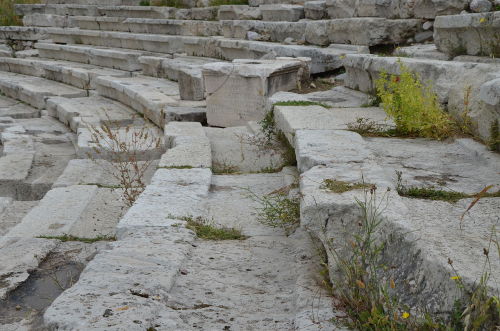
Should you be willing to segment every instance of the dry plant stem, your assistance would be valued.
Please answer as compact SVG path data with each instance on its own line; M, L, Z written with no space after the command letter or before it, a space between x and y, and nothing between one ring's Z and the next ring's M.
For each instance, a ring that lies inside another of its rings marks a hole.
M145 174L147 170L152 164L153 160L140 161L145 151L152 148L158 148L161 144L160 138L151 138L150 125L147 123L138 130L136 126L133 130L129 125L124 130L125 136L120 135L119 131L113 129L116 125L108 124L114 122L108 119L107 123L102 123L98 126L92 125L87 125L91 135L91 142L94 144L93 149L96 154L100 154L102 150L107 151L112 168L104 167L105 171L119 182L123 192L122 197L127 206L131 207L138 197L145 190ZM99 164L96 159L90 156L92 160Z

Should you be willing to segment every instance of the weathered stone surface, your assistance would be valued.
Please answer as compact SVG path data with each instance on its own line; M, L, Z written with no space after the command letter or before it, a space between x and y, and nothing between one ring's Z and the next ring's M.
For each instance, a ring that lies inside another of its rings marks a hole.
M482 205L469 215L475 222L459 225L457 221L471 200L466 199L454 204L444 202L403 198L394 193L396 179L395 170L402 170L404 184L420 186L443 185L443 189L470 193L480 191L492 177L497 178L498 156L486 151L485 147L467 139L448 144L420 139L415 140L372 138L357 142L357 148L364 150L369 154L364 161L354 157L341 163L332 163L326 167L317 165L302 175L301 190L304 196L301 204L302 226L317 235L325 245L335 245L342 257L350 250L349 241L352 235L356 233L361 212L354 198L366 202L362 190L334 194L321 187L324 179L334 179L352 182L364 181L376 185L380 191L391 188L382 199L380 192L376 203L382 203L381 217L384 221L375 236L380 240L384 240L388 249L384 250L382 261L398 267L384 275L395 280L397 293L402 301L410 306L424 307L430 312L437 313L445 307L452 307L455 300L462 295L450 277L453 273L447 262L450 258L465 283L472 284L482 272L483 248L487 244L498 208L498 198L484 200ZM349 154L354 145L346 145L340 140L335 150L342 155ZM339 267L332 263L330 267L331 276L335 278ZM492 267L492 273L500 268L497 260ZM496 284L490 283L491 290L495 290ZM476 179L479 170L485 173Z
M435 44L439 50L446 53L451 56L464 55L462 54L495 57L500 56L500 17L500 11L476 14L467 14L438 17L435 22L434 31Z
M420 44L418 45L409 46L403 47L399 47L394 51L394 55L397 56L405 57L422 58L436 60L441 60L445 61L450 60L450 56L437 50L436 46L433 44Z
M462 117L468 102L468 115L473 123L471 128L474 132L485 140L489 140L491 123L500 117L499 104L492 105L481 99L487 95L479 93L486 82L485 90L495 91L487 86L494 86L498 83L497 79L500 75L499 67L492 64L470 63L406 58L348 55L345 60L345 65L347 72L346 86L366 92L374 91L374 84L380 73L384 71L390 74L399 74L398 60L412 71L419 74L421 80L425 82L430 81L434 91L437 95L440 102L446 105L449 113L460 121ZM488 98L490 102L495 99Z
M47 14L31 14L23 16L23 25L33 27L61 27L59 28L75 27L77 26L75 22L72 17L59 15Z
M39 266L38 265L57 244L57 242L53 240L34 238L8 238L4 237L0 239L0 279L2 279L2 286L0 289L0 299L3 300L6 295L29 277L29 272Z
M151 182L122 219L117 226L117 235L121 238L126 236L126 231L137 228L148 227L166 227L171 225L180 223L179 218L190 216L197 217L203 215L202 201L207 197L210 185L212 175L210 169L194 169L158 169L152 179Z
M182 122L171 122L166 125L164 130L167 147L167 151L162 156L158 167L170 168L181 167L204 168L208 168L212 167L212 162L210 142L203 129L200 123Z
M219 7L218 15L218 19L222 21L223 20L258 20L262 19L262 14L260 8L246 6L244 5L224 5Z
M478 13L485 12L489 12L492 8L492 4L490 1L486 0L472 0L470 4L470 9L474 12Z
M126 49L117 49L95 46L71 45L63 45L48 43L37 43L36 46L40 54L40 57L76 62L85 63L127 71L138 71L142 69L141 64L138 59L144 55L148 55L148 52ZM166 54L157 54L160 56L165 57L169 56Z
M115 101L105 98L97 96L82 98L71 98L73 99L53 97L47 100L47 109L63 123L69 126L73 132L77 132L78 128L86 128L90 126L98 127L102 124L113 126L127 126L135 123L139 124L143 122L135 111Z
M0 70L13 72L26 75L39 77L60 82L82 89L91 89L95 88L94 79L99 76L108 76L125 77L131 75L127 72L112 69L102 68L91 65L62 61L53 61L44 59L32 58L0 58Z
M300 172L302 173L318 165L327 165L352 162L367 162L374 157L370 153L366 148L364 140L357 133L341 130L298 130L295 132L294 143L297 159L297 165Z
M212 155L212 160L214 172L222 173L253 172L257 172L270 171L275 169L279 169L285 165L286 161L284 157L285 151L281 145L275 142L268 142L261 132L256 132L246 127L232 127L230 128L206 128L206 133L210 140Z
M116 100L130 107L160 126L164 125L164 110L167 105L179 105L179 95L177 83L165 80L160 80L144 76L136 76L128 78L106 77L97 77L96 82L97 91L101 95Z
M8 26L2 26L0 29L0 40L12 40L35 41L40 40L48 38L46 33L44 29L42 29L35 27L30 27Z
M41 78L22 75L13 73L1 72L0 77L0 91L6 95L15 99L23 101L36 108L41 109L45 108L46 104L46 99L52 96L75 97L82 97L87 95L86 91Z
M225 60L242 59L256 59L273 52L278 56L289 57L309 57L313 60L311 72L316 73L337 69L342 66L341 59L345 54L359 52L358 46L344 45L340 47L323 48L314 46L294 45L284 45L276 43L246 40L239 40L215 37L174 36L135 34L127 33L51 28L47 28L50 38L57 43L82 44L98 46L121 48L127 48L127 54L130 50L166 53L184 53L188 55L218 58ZM109 63L106 67L114 67ZM68 45L60 48L67 49ZM57 56L57 53L48 57Z
M262 5L259 7L262 14L262 19L265 21L278 21L295 22L303 18L304 18L304 7L299 5L279 4L274 4L272 5Z
M326 0L326 4L329 16L333 18L366 17L406 18L416 17L417 18L433 18L440 15L446 15L457 14L468 7L469 0L451 0L447 1L437 0L402 0L388 1L366 0Z
M329 109L319 106L275 106L274 109L275 124L277 129L283 132L291 143L294 144L294 138L297 130L343 130L347 129L347 125L351 123L355 123L358 118L366 119L374 122L384 127L392 127L392 123L386 120L387 114L380 108L375 107L355 108L333 108Z
M370 18L363 17L359 18L353 18L313 21L285 22L251 21L222 21L222 31L225 38L233 38L246 39L246 34L249 30L259 33L267 41L275 41L282 42L287 38L291 37L296 40L303 40L311 44L324 46L334 43L340 44L369 45L404 43L409 38L414 36L421 27L421 21L416 19L402 19L390 20L383 18Z
M326 2L325 0L321 0L317 1L306 1L304 5L305 18L309 19L318 20L323 19L327 17Z
M192 232L182 227L156 227L158 228L135 229L127 233L127 238L111 244L109 248L96 256L88 265L80 277L78 283L59 296L44 314L44 321L48 327L62 329L97 329L122 330L125 325L128 330L140 330L151 327L167 329L177 329L179 321L175 319L175 312L165 306L169 291L173 286L182 265L191 249L194 237Z
M242 125L249 121L259 121L264 117L267 98L276 92L290 90L296 88L302 79L302 73L307 63L306 61L284 58L280 60L236 61L232 63L220 63L208 64L203 67L203 73L207 95L207 118L208 124L222 127ZM243 97L246 103L240 102Z
M118 169L109 162L104 160L74 159L69 161L64 171L57 179L52 186L53 188L62 187L66 187L76 185L97 185L103 187L119 187L123 185L119 179L120 175ZM156 168L156 162L152 162L150 167L146 171L143 178L146 184L148 184ZM142 166L142 162L137 163Z

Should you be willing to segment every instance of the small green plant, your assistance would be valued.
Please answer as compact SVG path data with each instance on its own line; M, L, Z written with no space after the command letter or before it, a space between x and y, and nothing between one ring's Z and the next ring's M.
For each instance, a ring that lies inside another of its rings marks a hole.
M397 181L396 187L399 195L404 197L420 199L443 201L455 203L462 199L467 198L475 198L481 195L481 198L496 197L500 197L500 190L496 192L480 192L476 194L468 194L461 192L451 191L447 191L430 187L423 187L407 186L403 184L402 177L402 172L396 171Z
M373 120L366 118L358 117L355 121L347 123L347 129L351 131L355 132L363 136L374 137L391 137L400 136L396 130L388 127L387 125L379 123Z
M490 137L488 143L488 148L493 151L500 151L500 128L498 119L496 119L491 123L490 130Z
M362 182L351 183L343 181L332 179L325 179L319 188L327 190L334 193L342 193L347 192L353 190L363 189L367 189L373 185L371 184L370 184Z
M233 165L226 161L222 161L220 162L213 162L213 165L212 170L214 174L223 175L234 174L238 173L238 167Z
M186 227L187 228L194 231L198 237L203 239L210 240L243 240L248 238L242 234L240 230L233 228L216 226L213 221L200 217L195 218L191 217L182 217L181 219L187 222Z
M63 242L70 242L74 241L86 243L93 243L101 241L115 241L117 237L111 236L98 236L94 238L86 238L78 237L66 234L59 236L40 236L36 238L59 240Z
M258 221L262 224L275 228L281 228L285 230L286 236L292 233L300 223L300 200L296 197L290 197L288 193L291 187L287 187L283 189L263 196L261 196L249 191L249 197L260 204L258 211Z
M148 0L150 1L145 0L150 3L151 6L174 7L175 8L188 8L188 6L181 0Z
M389 75L386 73L381 73L380 78L376 82L377 93L382 102L382 105L387 114L394 122L398 131L404 134L436 139L443 139L451 136L454 131L454 126L448 116L443 110L438 101L437 96L432 90L430 84L422 84L418 75L411 72L403 63L399 62L400 71L400 75Z
M150 6L150 1L148 0L141 0L139 4L141 6Z
M452 278L456 282L457 286L462 292L463 296L467 300L454 302L458 313L459 318L454 317L456 327L465 330L497 330L500 326L500 298L498 293L495 295L490 295L488 285L491 278L491 264L490 255L493 249L497 254L500 259L500 243L497 236L496 226L493 225L488 247L483 249L483 253L485 257L482 273L478 283L471 287L466 285L462 280L462 278L454 267L452 259L448 259L448 263L452 269L454 274Z
M384 278L382 272L388 268L381 261L381 255L385 247L385 242L376 239L384 220L382 214L389 202L387 192L381 198L377 197L375 185L368 189L364 189L362 200L356 198L356 202L361 212L357 230L352 234L352 238L343 242L329 240L326 248L329 258L333 259L332 264L338 268L338 272L331 278L334 296L348 317L346 323L351 329L360 330L441 330L442 326L426 315L418 316L410 312L410 308L400 305L397 295L391 294L398 286L393 279Z
M210 2L210 6L214 6L231 5L248 5L248 0L213 0L211 1Z
M274 106L320 106L327 109L333 108L332 107L326 104L320 102L312 101L282 101L274 104Z

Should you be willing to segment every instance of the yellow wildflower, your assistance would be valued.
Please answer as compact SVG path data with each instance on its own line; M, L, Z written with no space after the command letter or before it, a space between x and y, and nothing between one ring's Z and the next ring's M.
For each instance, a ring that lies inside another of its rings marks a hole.
M459 276L452 276L451 279L454 280L458 280L462 278Z
M411 315L407 312L405 312L402 314L402 318L405 319L409 318L410 316Z
M486 18L482 17L484 18L482 18L478 21L481 23L485 23L486 22Z

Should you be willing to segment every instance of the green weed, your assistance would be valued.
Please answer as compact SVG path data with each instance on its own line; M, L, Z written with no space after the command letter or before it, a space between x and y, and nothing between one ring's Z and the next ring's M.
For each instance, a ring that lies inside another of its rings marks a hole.
M36 238L48 239L59 240L63 242L67 242L76 241L86 243L94 243L100 241L115 241L117 237L111 236L98 236L94 238L85 238L64 234L65 235L57 236L40 236Z
M437 95L432 90L430 84L422 84L418 75L411 72L404 64L400 62L400 75L390 75L382 72L380 78L376 82L377 93L381 100L383 108L389 117L395 122L397 131L405 134L436 139L443 139L452 135L455 129L453 123L448 116L443 110L437 99Z
M499 123L498 119L496 119L491 123L490 130L490 137L488 143L488 148L493 151L500 151L500 134Z
M186 228L187 228L195 232L198 237L203 239L210 240L243 240L248 238L242 234L240 230L233 228L216 226L213 221L205 219L201 217L194 218L192 217L182 217L181 219L187 222Z
M324 189L334 193L342 193L353 190L363 189L367 189L371 187L373 185L367 183L361 182L351 183L343 181L341 181L333 179L325 179L320 187L322 189Z
M213 0L211 1L210 2L210 6L214 6L231 5L248 5L248 0Z
M274 104L274 106L320 106L327 109L333 108L332 107L326 104L320 102L310 101L282 101Z
M500 197L500 190L496 192L482 192L475 194L468 194L461 192L451 191L447 191L439 189L435 189L434 187L423 187L407 186L403 184L402 179L402 173L398 171L396 172L397 178L397 183L396 188L399 195L404 197L420 199L443 201L455 203L462 199L469 198L476 198L480 194L482 199L483 198Z
M286 234L288 235L292 233L300 223L300 202L299 198L289 197L288 192L290 188L288 186L285 190L281 190L267 195L261 196L249 191L249 197L260 204L258 211L258 221L262 224L275 228L280 228L284 229Z

